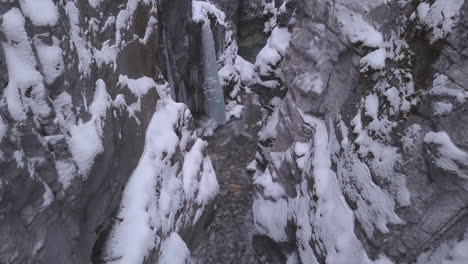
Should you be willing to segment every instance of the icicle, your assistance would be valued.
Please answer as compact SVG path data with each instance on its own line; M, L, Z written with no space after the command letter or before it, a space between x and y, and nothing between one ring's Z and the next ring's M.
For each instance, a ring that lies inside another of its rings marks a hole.
M202 30L203 66L204 72L204 86L203 90L204 96L204 107L207 117L216 121L218 125L224 124L226 120L224 96L218 73L218 69L216 56L215 45L209 21L209 19L203 23Z

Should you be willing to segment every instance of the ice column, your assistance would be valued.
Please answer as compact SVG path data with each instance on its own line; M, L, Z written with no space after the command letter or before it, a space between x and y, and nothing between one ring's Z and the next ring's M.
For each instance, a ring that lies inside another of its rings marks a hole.
M203 68L204 70L204 86L203 90L204 98L204 108L207 116L221 126L226 120L224 96L218 73L217 59L216 56L215 45L209 21L205 21L202 27Z

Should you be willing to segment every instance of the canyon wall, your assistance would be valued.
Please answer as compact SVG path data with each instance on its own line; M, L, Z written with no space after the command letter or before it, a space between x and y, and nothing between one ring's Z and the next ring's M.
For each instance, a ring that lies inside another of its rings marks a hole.
M283 100L271 113L260 137L254 180L256 192L253 208L256 231L254 246L268 263L433 263L463 263L467 257L463 250L467 245L468 199L467 165L468 161L467 122L467 88L466 47L468 5L463 1L299 1L289 1L297 6L291 19L296 23L290 30L291 38L278 74L287 91Z
M184 84L189 83L189 37L192 20L192 1L166 1L132 0L128 1L98 0L80 1L24 0L18 1L2 1L0 5L0 95L0 256L0 263L96 263L148 256L148 262L163 258L158 252L161 248L173 245L186 247L181 237L190 242L196 223L203 222L204 212L216 191L216 178L205 150L206 143L196 137L190 111L185 106L173 101L183 97ZM126 237L127 242L147 247L149 252L128 252L128 248L115 241L131 222L149 218L154 220L151 226L141 226L135 237ZM179 203L167 203L167 195L180 197ZM201 89L201 83L195 82L189 89L193 92ZM150 240L147 244L137 244L144 237ZM212 189L200 188L201 181ZM155 189L144 187L152 182ZM139 194L142 199L135 198L135 191ZM140 214L138 219L132 218L133 214ZM157 216L165 210L167 215ZM187 212L181 216L178 211Z

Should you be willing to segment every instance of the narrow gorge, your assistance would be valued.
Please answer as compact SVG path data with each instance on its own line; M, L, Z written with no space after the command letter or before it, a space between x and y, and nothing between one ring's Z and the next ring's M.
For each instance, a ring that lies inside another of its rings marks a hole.
M468 264L468 1L461 0L0 0L0 264L383 264Z

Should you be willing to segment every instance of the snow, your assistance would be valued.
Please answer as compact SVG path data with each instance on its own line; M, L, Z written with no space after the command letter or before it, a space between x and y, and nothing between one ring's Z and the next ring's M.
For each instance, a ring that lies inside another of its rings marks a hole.
M283 56L284 56L287 46L288 48L290 37L291 39L291 34L288 30L288 28L276 27L275 27L271 33L270 39L268 41L269 46Z
M417 8L417 12L420 19L422 23L426 25L432 29L431 38L431 43L444 38L450 33L458 18L459 13L462 6L465 0L436 0L433 4L429 6L429 3L422 2Z
M126 185L123 195L121 209L118 217L123 220L115 226L111 234L111 239L108 246L109 254L116 254L121 257L112 263L142 263L149 250L155 246L154 231L151 229L152 221L149 214L155 207L152 194L156 185L156 179L153 175L155 169L149 151L145 149L144 153L138 165ZM131 195L136 193L140 195Z
M213 199L219 188L216 177L210 159L204 155L207 142L196 137L195 133L188 130L191 117L190 112L184 104L174 102L171 97L170 88L167 84L156 86L160 99L157 103L156 109L147 128L144 151L124 190L120 210L118 217L121 221L116 223L112 230L105 250L106 258L111 259L110 263L142 263L146 256L153 250L160 250L161 256L158 263L186 263L190 254L185 244L177 234L178 230L186 230L188 224L194 224L204 209L207 202ZM134 91L141 91L145 88L134 87ZM143 81L139 83L144 86L149 82Z
M53 42L52 45L47 45L42 42L39 38L34 38L34 43L40 63L42 67L42 71L44 75L45 82L48 84L52 84L63 72L64 68L64 63L62 55L62 50L59 46L59 41L56 37L52 37Z
M367 13L371 10L379 6L384 4L388 4L389 0L337 0L337 2L343 5L345 5L349 8L355 11L358 11L363 13Z
M283 188L279 183L275 182L273 182L273 179L269 169L267 168L263 173L263 174L259 176L254 180L254 184L257 186L261 187L263 191L263 196L264 198L277 200L285 196L285 192Z
M321 74L319 73L312 73L306 72L296 76L293 81L294 86L299 88L303 91L307 93L308 92L312 92L318 95L320 95L323 91L325 89L324 84L321 78Z
M73 162L68 160L62 161L64 160L57 160L59 161L55 161L55 166L59 177L59 181L62 185L63 189L64 190L68 189L71 185L73 179L75 178L76 174L76 168Z
M104 148L102 144L103 132L103 120L105 119L107 110L110 107L111 103L110 97L106 90L106 84L101 80L96 81L96 88L93 101L89 107L89 111L92 116L90 120L84 123L80 120L78 124L69 126L70 137L66 140L69 146L74 160L78 167L81 174L86 177L95 161L96 156L104 151Z
M42 197L43 199L43 201L40 207L41 207L41 210L50 205L55 199L55 197L50 188L45 182L41 181L44 187L44 192Z
M142 0L128 0L126 3L125 9L122 9L117 16L115 20L115 46L119 48L121 44L122 46L122 38L121 33L122 29L126 29L130 28L130 27L134 21L133 16L137 9L139 4ZM143 0L144 3L148 3L148 0Z
M93 117L94 118L98 118L105 117L106 113L107 110L110 105L110 97L107 92L106 90L106 86L103 80L101 79L100 79L96 81L96 87L94 96L93 101L89 107L89 111ZM99 134L102 136L102 133Z
M399 95L399 91L397 88L393 87L389 88L391 89L386 90L384 94L387 100L390 104L392 109L391 112L391 114L396 114L399 110L402 103L402 100Z
M465 151L457 147L451 140L449 135L444 131L438 132L429 132L425 134L424 141L427 144L432 144L436 145L437 149L439 155L435 158L435 164L439 167L448 171L456 173L460 178L468 179L468 174L462 168L468 166L468 153Z
M63 128L67 128L71 124L75 124L75 116L72 110L73 105L71 95L66 92L63 92L53 101L53 105L57 116L57 118L56 122Z
M336 7L336 16L338 20L341 25L342 33L349 38L352 43L357 44L361 43L365 46L377 48L383 47L384 43L383 37L381 33L379 32L363 18L361 14L355 12L349 9L345 5L337 4Z
M271 65L276 66L281 60L281 55L267 44L257 55L255 64L255 68L258 69L259 74L265 76L270 75L276 71L271 70Z
M253 77L254 71L254 65L251 63L247 61L240 56L237 56L236 61L236 67L239 69L240 73L241 81L246 83L250 82Z
M380 48L363 57L360 61L361 67L362 67L361 72L364 72L370 70L370 69L379 70L383 69L385 67L386 53L385 49L384 48Z
M365 232L369 235L373 233L375 227L383 233L388 232L387 223L398 224L402 223L402 221L395 212L396 202L401 205L405 206L410 204L410 194L406 184L406 176L394 170L401 158L397 148L374 139L368 135L368 131L364 129L361 119L361 111L358 112L351 123L354 127L353 132L357 137L354 142L360 147L355 148L351 145L345 145L344 154L337 161L338 165L337 174L340 180L340 185L349 198L357 204L357 209L355 209L355 215L361 224ZM377 179L381 182L388 183L382 187L374 183L373 179ZM370 152L374 157L371 159L367 159L363 161L361 157L366 157ZM373 122L378 122L375 118ZM356 189L361 190L356 193Z
M55 26L58 20L59 15L58 12L57 7L52 0L19 0L21 8L24 15L30 19L32 23L36 26Z
M255 231L260 234L266 234L274 240L278 242L287 241L287 236L285 230L286 225L287 227L287 204L286 200L282 199L275 201L268 199L259 198L254 201L252 209L254 213L254 221L256 229Z
M268 139L269 138L276 138L277 134L276 127L278 123L279 109L279 107L277 107L272 114L268 119L266 122L266 124L262 129L259 134L259 141L263 141Z
M273 97L270 101L269 104L274 106L275 107L280 106L281 102L282 104L282 99L279 97L275 97L277 96Z
M141 158L125 187L122 199L122 205L118 216L123 220L114 227L111 234L111 238L108 243L108 255L116 255L120 257L113 263L142 263L149 250L156 247L156 232L155 228L158 224L157 215L157 199L155 199L155 189L158 178L164 176L160 174L166 172L168 177L172 176L168 167L165 163L173 154L179 143L179 139L173 130L174 123L177 122L177 117L180 107L173 102L167 107L162 106L160 101L158 104L158 110L153 116L147 129L145 147ZM179 196L174 196L174 200ZM170 209L170 205L166 206Z
M364 113L368 116L372 117L373 119L377 119L378 112L379 108L379 99L377 95L373 94L369 95L365 98L365 106L366 112Z
M70 137L69 143L73 157L82 174L87 174L90 170L96 156L104 151L104 149L100 138L97 133L96 128L93 122L86 122L88 123L83 123L70 127Z
M24 152L22 150L18 150L14 152L13 151L13 156L16 162L18 168L24 168L24 163L23 159L24 157Z
M423 2L419 4L417 8L418 16L422 18L426 17L428 14L430 10L430 4L425 2Z
M271 35L267 41L267 44L263 48L257 55L255 65L255 69L259 74L261 76L268 76L273 74L278 77L279 73L278 65L282 59L285 54L291 35L287 28L275 27L272 32ZM277 85L272 85L271 88L273 88Z
M125 75L119 75L119 80L118 85L121 85L122 87L126 86L136 97L140 98L147 93L151 88L155 88L156 87L156 83L153 79L146 76L136 79L131 79L129 78Z
M464 236L460 241L450 240L441 244L437 248L432 251L426 252L420 255L417 260L416 264L465 264L468 257L468 230L466 230Z
M370 263L362 245L354 234L354 217L353 212L344 199L342 195L338 180L331 168L331 154L329 148L329 136L324 121L312 116L301 113L305 123L314 128L315 132L312 141L314 146L307 155L310 155L308 165L312 170L313 179L315 188L314 192L318 199L316 202L316 210L310 210L306 209L309 205L310 201L310 197L305 195L300 197L297 206L297 220L302 230L298 229L296 234L303 245L299 250L300 255L312 260L312 257L305 250L311 245L307 245L312 238L312 228L315 236L319 238L322 242L324 252L327 252L326 263ZM302 193L308 193L307 188L307 182L303 181L300 187ZM313 252L310 248L308 252Z
M104 65L113 65L114 72L115 71L117 67L117 63L116 63L119 50L115 45L111 45L110 40L107 40L102 43L101 51L95 48L94 51L94 57L99 67L101 67Z
M161 256L158 263L163 264L186 264L190 256L190 252L187 246L180 236L174 232L163 242L161 250Z
M104 0L88 0L89 5L94 8L98 8L102 2Z
M74 128L76 125L76 118L72 110L73 105L71 96L67 93L63 92L52 102L56 113L56 118L55 122L59 125L71 150L72 150L71 145L72 140L71 139L70 129ZM78 171L79 169L76 162L73 158L73 153L72 157L61 160L55 160L55 167L57 171L58 175L58 179L65 191L69 186L70 186L74 178L79 175ZM59 136L45 138L48 142L59 139ZM86 137L84 140L85 144L88 140ZM83 169L87 165L82 165ZM78 132L78 137L80 134Z
M208 22L209 24L209 14L214 15L216 18L217 22L226 27L227 27L227 25L225 21L226 19L224 12L223 12L214 5L211 3L203 1L192 1L192 17L193 21L198 22L204 22L202 23Z
M197 201L200 204L204 204L208 202L213 199L219 190L219 186L216 175L214 170L210 159L205 158L202 165L203 167L203 173L200 180Z
M445 75L441 74L435 74L435 75L432 88L431 87L430 94L432 95L447 96L452 97L458 101L460 103L464 103L465 101L468 97L468 92L466 91L461 87L451 82Z
M403 148L405 152L409 152L415 150L416 150L417 145L415 144L415 140L418 135L419 135L421 130L421 126L417 124L414 124L405 129L404 134L401 140L402 144L403 144Z
M149 43L150 39L154 32L154 31L157 27L158 23L157 19L153 16L151 16L148 21L147 25L143 39L140 39L140 43L146 45Z
M333 135L328 133L325 121L299 111L305 125L313 131L313 138L306 142L297 142L285 151L269 153L269 165L263 172L257 171L254 177L254 182L261 190L262 195L254 200L253 211L255 227L255 232L259 234L265 234L277 242L285 241L287 237L284 232L287 227L289 221L294 221L298 228L295 235L299 258L308 263L318 263L315 254L310 241L320 241L321 251L326 253L324 263L353 263L357 264L372 263L392 263L386 256L380 256L374 261L369 259L363 246L354 233L355 214L349 207L342 194L344 184L351 185L342 182L341 175L335 173L332 169L332 157L330 140ZM288 166L294 156L296 160L299 170L297 174L301 181L296 185L297 196L285 200L284 191L281 185L275 180L277 171L281 171L281 167ZM380 203L385 192L381 191L374 196L378 198L376 204ZM357 187L364 192L371 181L365 181L366 185ZM397 219L393 223L402 223L392 209L390 213ZM369 217L373 218L379 213L367 212ZM391 197L385 197L389 203L393 202ZM365 199L364 204L376 201ZM311 200L316 201L312 207ZM361 171L356 171L360 176ZM278 108L274 111L278 113Z
M228 122L231 118L235 117L236 118L240 118L242 114L244 107L243 105L239 105L236 101L230 101L226 107L226 119Z
M8 109L13 119L20 121L26 119L26 113L30 108L36 117L48 116L50 112L50 108L45 101L45 88L43 84L43 77L36 69L37 63L34 56L29 38L25 30L25 20L18 8L12 8L3 15L3 21L1 25L1 29L8 41L2 43L5 55L9 81L7 86L4 90L4 94L8 105ZM26 96L28 89L30 95Z
M432 106L434 111L434 114L437 115L444 115L449 113L453 110L453 106L452 103L438 102L434 102Z
M82 36L79 21L79 15L80 17L79 11L74 2L68 1L65 6L65 10L68 16L70 23L70 37L75 47L79 60L79 68L80 72L86 76L90 74L91 70L90 67L92 60L92 54L88 48L88 44Z
M183 174L183 181L184 191L188 199L192 199L195 198L195 193L198 188L198 184L197 177L203 162L203 155L202 151L206 148L207 144L206 142L200 139L197 139L192 147L185 157L182 170Z
M271 17L265 22L264 27L264 32L267 33L271 32L277 24L277 15L278 11L275 7L275 1L271 1L271 2L265 4L263 12L263 15L266 17Z
M309 158L310 158L308 154L311 148L312 147L310 143L298 142L296 142L294 148L294 152L298 158L296 159L296 163L298 167L301 171L304 171L306 168L307 163Z

